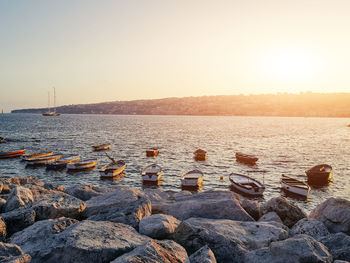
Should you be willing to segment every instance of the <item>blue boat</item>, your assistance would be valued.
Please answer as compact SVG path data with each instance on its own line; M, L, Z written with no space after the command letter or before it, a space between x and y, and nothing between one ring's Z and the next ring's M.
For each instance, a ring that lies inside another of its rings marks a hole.
M67 164L70 164L80 159L80 156L78 155L71 155L64 158L63 158L58 161L51 163L47 163L46 165L46 169L53 169L51 170L58 169L62 169L66 168Z

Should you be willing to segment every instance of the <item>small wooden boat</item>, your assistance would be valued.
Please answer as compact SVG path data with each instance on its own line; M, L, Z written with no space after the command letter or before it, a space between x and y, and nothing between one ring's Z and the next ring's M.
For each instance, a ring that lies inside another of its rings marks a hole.
M94 168L95 168L98 162L96 159L89 159L91 160L79 161L72 163L67 164L67 169L72 171L87 170Z
M312 185L322 185L326 184L330 181L332 180L332 168L330 165L326 164L322 164L315 166L305 172L308 178L308 183Z
M163 172L162 168L159 165L153 164L142 169L141 173L143 181L144 182L157 182L161 177L163 173Z
M67 164L72 163L80 159L80 155L71 155L60 159L59 160L52 163L47 163L46 165L46 169L53 169L51 170L57 169L61 169L66 168Z
M62 157L61 156L60 154L59 154L55 154L57 155L52 155L40 157L34 157L26 159L27 164L30 165L41 165L49 163L54 162Z
M0 143L5 142L6 139L4 137L0 137Z
M103 178L111 178L115 177L119 175L123 172L126 167L126 163L122 160L119 160L115 162L111 162L110 164L107 164L102 167L101 168L99 172L100 172L100 177Z
M159 154L159 150L155 148L151 149L146 150L146 156L149 157L155 157Z
M250 195L253 196L257 196L262 195L265 189L264 185L258 181L250 177L244 175L233 173L231 173L229 177L230 182L233 189L244 194Z
M307 198L310 191L310 187L305 183L296 179L289 177L283 174L282 173L281 184L281 188L285 191L289 193L290 193L305 197Z
M22 149L20 150L8 152L0 152L0 159L9 158L15 158L21 156L26 153L25 152L26 150L24 149Z
M202 185L204 178L204 173L198 170L190 170L192 171L185 172L185 173L181 175L181 183L182 187L199 187Z
M99 145L96 145L92 146L94 151L101 151L110 150L111 146L110 144L103 144Z
M33 158L38 158L48 156L52 156L53 154L53 152L42 153L40 152L33 152L35 153L31 153L23 154L21 157L22 160L25 161L29 160Z
M254 165L258 160L258 158L256 156L252 155L245 154L238 152L234 155L236 156L236 160L239 162L250 165Z
M201 149L197 149L194 153L194 159L198 161L205 161L207 156L207 152Z

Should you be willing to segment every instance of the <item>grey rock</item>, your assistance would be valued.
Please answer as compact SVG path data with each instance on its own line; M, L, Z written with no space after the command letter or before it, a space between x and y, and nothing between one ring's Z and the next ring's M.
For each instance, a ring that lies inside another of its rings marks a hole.
M248 199L244 199L241 201L241 205L245 211L257 221L261 216L262 212L261 211L261 205L257 201L253 201Z
M323 222L328 229L332 233L343 232L350 235L350 201L344 199L338 198L334 198L332 197L320 204L313 210L309 216L309 218L313 218Z
M11 192L7 200L5 207L5 212L8 212L23 206L25 206L34 202L34 198L32 193L30 189L20 186L15 186L11 191Z
M0 198L0 213L4 212L6 204L6 200L2 198Z
M207 244L206 246L205 246L198 250L189 257L189 262L187 263L215 263L217 262L214 254Z
M113 190L113 188L109 187L103 187L91 185L77 185L66 188L65 191L66 193L80 199L84 201L86 201L92 198L93 197L109 192Z
M27 227L31 225L35 222L35 211L30 208L23 208L24 207L5 213L1 214L2 218L6 225L7 232L7 236L10 236L14 233L22 230Z
M322 222L315 219L308 219L304 218L300 220L290 229L289 233L291 237L300 234L305 234L310 236L316 239L317 240L320 238L329 234L329 232L325 225Z
M66 217L75 218L79 219L86 206L84 201L64 193L59 193L54 195L46 197L42 199L37 202L33 203L32 207L36 214L36 220L40 220L58 218L63 216Z
M31 255L33 263L39 262L62 263L60 262L71 263L100 263L109 262L150 240L148 237L143 236L136 232L132 227L119 223L85 220L71 225L56 233L48 228L49 224L45 224L41 222L36 222L32 228L23 230L11 239L11 241L21 246L24 252ZM46 233L46 238L33 238L31 235L35 229L38 232L42 231Z
M349 261L337 260L336 260L332 263L349 263Z
M5 263L25 263L30 262L31 258L29 255L23 253L22 249L18 246L14 244L0 242L0 262Z
M172 235L175 231L178 226L181 222L173 216L161 214L154 214L156 215L147 216L142 218L139 225L139 233L156 239L170 239Z
M2 191L4 186L3 182L0 181L0 194Z
M1 216L0 217L0 242L5 242L7 234L6 225Z
M152 206L152 213L159 213L171 215L180 220L184 220L191 217L199 217L215 219L228 219L244 221L255 221L242 207L240 203L239 196L232 192L226 191L207 191L193 195L186 192L185 193L177 194L172 192L150 191L146 191L147 194L151 200Z
M120 186L114 189L114 191L101 195L92 198L86 202L86 209L83 215L90 220L99 221L105 221L118 222L130 225L137 229L140 221L143 217L151 215L151 203L149 199L145 197L144 193L134 188L124 186Z
M297 222L301 219L307 217L307 215L298 207L292 204L286 199L283 197L277 197L271 199L262 205L262 213L265 214L269 212L276 212L282 221L284 225L288 226L290 228Z
M337 233L335 234L331 234L327 236L320 238L319 241L325 245L330 253L331 253L334 259L350 261L350 236L347 235L343 233Z
M33 185L44 186L44 183L39 179L31 176L29 177L10 176L8 175L0 175L0 182L1 182L5 185L20 185L18 186Z
M311 237L305 235L301 235L281 241L272 242L268 248L264 248L253 251L247 253L243 262L256 263L293 263L297 262L318 263L331 263L333 260L331 255L328 251L326 247Z
M186 248L189 253L193 253L205 245L208 245L214 252L218 262L243 262L244 256L248 250L257 249L268 245L273 241L282 240L288 238L288 233L283 229L264 222L248 222L219 219L189 218L181 223L173 235L174 240Z
M164 241L150 241L145 244L140 246L136 248L130 252L123 255L112 261L111 263L141 263L139 262L146 263L185 263L188 258L186 250L181 246L173 241L166 240Z
M273 221L278 223L283 224L282 220L280 218L276 212L269 212L265 214L257 221L262 222L269 222Z

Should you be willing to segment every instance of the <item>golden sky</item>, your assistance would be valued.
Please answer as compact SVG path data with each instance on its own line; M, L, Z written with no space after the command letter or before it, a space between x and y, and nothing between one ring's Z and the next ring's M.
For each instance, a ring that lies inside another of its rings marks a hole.
M100 1L78 0L47 1L43 0L21 1L5 0L0 2L0 110L33 107L47 107L47 92L56 87L58 105L123 100L212 95L289 92L296 93L305 91L322 92L350 92L350 1L344 0L262 0L229 1L181 0L172 1L156 0Z

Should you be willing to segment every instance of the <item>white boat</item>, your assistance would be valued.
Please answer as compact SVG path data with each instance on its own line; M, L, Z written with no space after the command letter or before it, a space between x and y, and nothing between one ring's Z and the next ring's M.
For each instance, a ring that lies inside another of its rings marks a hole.
M181 185L184 187L198 187L202 185L204 178L204 173L198 170L190 170L192 171L185 172L185 173L181 175Z
M298 195L306 197L308 197L308 195L310 191L310 187L305 183L296 179L286 176L283 174L282 173L281 184L281 188L287 192Z
M98 162L96 159L89 159L91 160L79 161L73 163L67 164L67 169L70 170L75 170L77 171L82 170L86 170L90 169L95 168Z
M163 173L163 172L162 168L159 165L153 164L144 168L141 172L142 178L144 182L157 182L161 177Z
M38 157L34 157L27 159L26 160L27 164L30 165L37 165L51 163L61 158L61 155L57 154L58 155L53 155Z
M48 94L48 110L47 112L42 114L44 116L60 116L60 113L56 113L56 98L55 87L54 89L54 109L55 110L51 111L50 104L50 91Z
M233 188L239 192L249 195L256 196L262 195L265 189L264 185L258 181L250 177L243 175L234 173L230 173L229 179L231 183L232 188Z
M115 177L119 175L123 172L126 167L126 163L122 160L118 160L118 161L107 164L102 167L101 168L99 172L100 172L100 177L103 178L111 178Z

